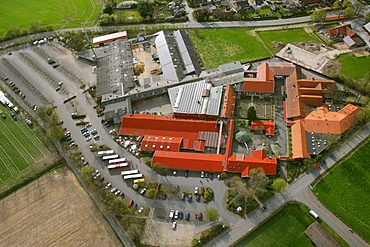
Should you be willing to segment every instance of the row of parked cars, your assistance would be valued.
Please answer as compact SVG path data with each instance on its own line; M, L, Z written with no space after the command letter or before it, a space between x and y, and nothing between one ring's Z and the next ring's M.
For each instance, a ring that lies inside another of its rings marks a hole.
M87 129L93 125L90 123L89 123L85 125L81 130L82 135L85 137L86 142L89 142L93 137L96 140L100 138L100 137L97 130L95 129L94 129L90 131Z
M182 220L184 217L185 216L186 221L189 221L190 219L190 214L189 212L185 212L185 214L182 212L178 210L171 210L169 214L169 219L173 221L172 228L174 230L176 229L177 225L176 219L177 220ZM195 218L201 220L203 219L203 216L201 212L195 214Z
M95 170L95 171L92 175L95 180L98 180L102 182L103 186L105 186L105 189L111 189L109 190L117 196L125 197L124 193L117 188L112 186L112 184L106 180L104 178L100 173L99 170Z

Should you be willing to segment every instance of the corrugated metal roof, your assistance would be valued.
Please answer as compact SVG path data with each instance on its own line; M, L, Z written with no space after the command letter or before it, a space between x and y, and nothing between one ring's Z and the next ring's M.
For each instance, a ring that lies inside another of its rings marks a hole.
M212 87L211 83L207 83L203 80L198 82L181 85L177 87L169 88L168 92L171 104L173 108L174 113L194 114L198 114L211 115L218 116L222 100L222 86L216 87ZM203 93L205 89L209 89L209 96L204 98Z
M370 22L368 22L368 23L364 25L364 27L370 34Z
M176 39L178 46L179 51L185 67L187 74L194 72L195 72L195 68L194 66L188 50L183 39L181 32L178 30L174 32L174 36Z
M94 37L93 40L94 45L96 43L100 43L106 41L108 41L113 39L122 38L127 38L127 32L125 31L121 32L118 32L102 36Z
M356 44L354 40L350 37L349 36L345 36L343 39L344 42L350 47Z

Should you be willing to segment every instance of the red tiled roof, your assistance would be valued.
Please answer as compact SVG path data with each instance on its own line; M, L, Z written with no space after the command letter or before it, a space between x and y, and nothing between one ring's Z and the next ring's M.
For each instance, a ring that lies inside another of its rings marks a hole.
M165 167L170 169L185 170L191 170L200 171L202 170L212 172L222 172L223 170L224 155L198 153L180 152L155 151L153 158L152 167Z
M216 121L193 120L183 119L179 119L167 116L140 114L134 114L132 115L127 115L123 116L123 117L119 134L122 135L130 135L134 136L145 135L153 135L164 136L181 137L185 139L198 139L198 132L202 131L213 132L218 132L217 123Z
M252 152L253 156L246 156L242 155L242 157L237 157L239 156L235 155L230 156L228 160L229 162L228 166L226 168L227 171L232 172L240 172L240 173L244 172L247 167L249 167L249 169L259 168L259 167L264 169L265 173L268 175L276 175L277 169L277 159L275 158L266 158L263 150L252 150L257 152Z
M252 121L251 129L254 130L264 130L266 134L267 135L274 135L275 123L272 121Z
M266 93L274 93L274 88L275 84L274 80L274 76L270 71L268 65L268 63L263 63L257 67L257 77L255 78L244 78L243 81L243 92L247 92Z
M141 143L141 150L148 150L153 151L157 150L178 151L180 150L180 146L181 144L182 138L178 137L171 137L157 136L153 136L145 135Z
M236 93L233 88L231 84L227 84L223 101L223 107L221 113L221 117L226 118L232 118L234 115L235 106L236 98Z
M311 156L308 154L306 136L302 121L298 120L299 121L296 121L294 125L291 126L292 147L293 158L295 159L300 158L308 158Z
M263 150L252 150L252 156L258 159L262 160L266 158L266 152Z

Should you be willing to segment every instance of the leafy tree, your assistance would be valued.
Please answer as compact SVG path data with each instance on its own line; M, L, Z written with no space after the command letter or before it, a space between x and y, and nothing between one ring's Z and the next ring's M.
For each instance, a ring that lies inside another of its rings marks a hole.
M343 0L342 5L342 7L346 7L350 6L350 4L349 0Z
M105 14L109 14L109 15L113 14L113 8L110 6L112 5L106 4L103 9L103 13Z
M80 169L80 173L82 177L85 181L88 181L91 177L93 172L93 168L90 166L85 166Z
M344 13L347 18L351 18L355 17L356 14L354 10L351 6L348 6L344 11Z
M223 180L227 178L227 173L226 172L222 172L220 175L221 180Z
M269 179L262 168L254 168L256 169L251 169L250 172L249 177L250 175L249 184L249 189L252 190L252 193L257 196L266 190L266 186L268 185L269 181Z
M365 19L365 21L368 22L370 22L370 11L366 14Z
M341 7L340 4L339 0L337 0L333 3L332 8L333 9L335 10L340 8Z
M203 197L206 202L208 202L212 200L214 196L214 193L212 189L210 188L206 188L205 193L204 191Z
M217 209L215 208L207 208L205 214L206 219L209 221L214 221L218 219L219 215L219 213Z
M255 108L252 106L248 108L247 113L247 119L251 121L255 120L257 118L257 114Z
M316 9L311 15L310 17L311 21L316 22L322 22L320 23L324 22L325 19L327 14L325 11L326 10L320 9Z
M285 180L281 178L277 178L279 179L275 179L272 184L272 188L275 192L282 193L287 188L287 184Z
M138 5L137 9L141 16L144 18L152 19L153 13L154 13L154 9L153 4L148 1L140 1Z
M111 14L103 14L100 16L99 25L103 26L105 25L114 24L117 18L117 15L115 14L109 15Z
M64 138L64 134L63 130L61 126L52 126L47 133L47 138L51 141L59 141L63 139Z
M154 188L149 188L146 192L146 194L145 194L147 198L153 199L156 193L156 189Z

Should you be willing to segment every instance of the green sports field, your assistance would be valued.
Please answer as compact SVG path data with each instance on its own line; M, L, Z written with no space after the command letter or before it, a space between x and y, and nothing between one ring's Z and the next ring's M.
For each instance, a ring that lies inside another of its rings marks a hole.
M25 117L22 118L20 114L18 114L18 120L14 121L10 115L10 110L6 107L0 104L0 110L4 111L1 115L6 115L6 118L0 118L0 187L3 183L7 183L10 181L26 175L35 172L34 164L41 162L47 162L45 161L51 154L40 139L38 137L41 131L37 125L29 126L25 123Z
M32 27L44 27L50 25L54 26L54 30L60 28L64 28L81 27L82 22L87 26L92 26L96 24L98 17L102 10L102 0L27 0L18 0L14 1L4 0L0 0L0 36L4 36L5 32L9 30L28 30Z
M315 186L315 192L322 203L361 236L370 244L370 171L369 166L370 140L368 139L365 145L359 149L350 157L338 166L333 169L328 175Z

